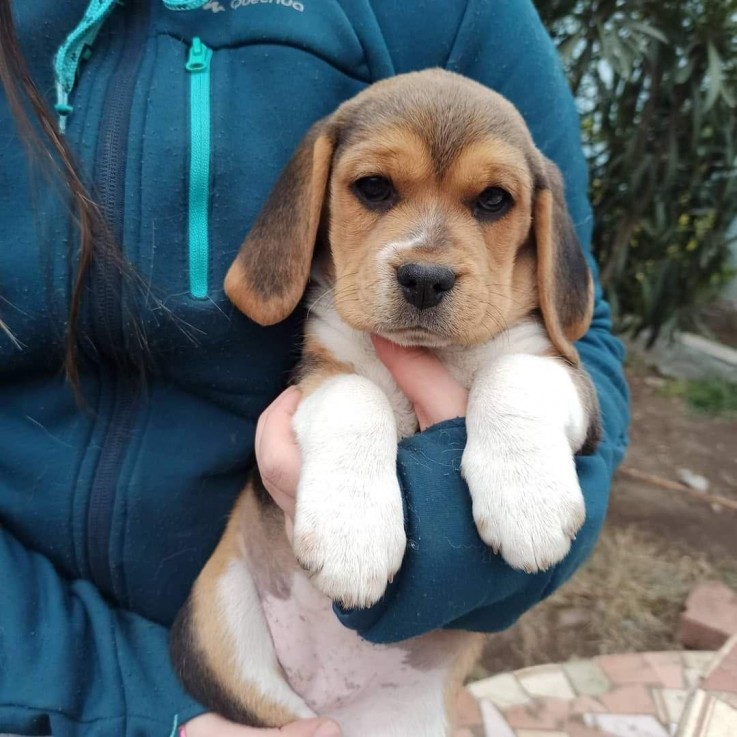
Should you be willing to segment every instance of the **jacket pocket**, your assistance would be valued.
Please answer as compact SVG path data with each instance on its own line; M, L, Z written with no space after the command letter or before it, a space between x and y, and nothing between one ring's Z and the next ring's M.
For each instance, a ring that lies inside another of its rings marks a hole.
M192 297L199 299L206 299L208 292L209 253L209 215L211 136L210 73L212 51L196 36L190 48L185 68L189 74L190 100L189 104L190 118L190 151L188 213L188 242L189 290Z

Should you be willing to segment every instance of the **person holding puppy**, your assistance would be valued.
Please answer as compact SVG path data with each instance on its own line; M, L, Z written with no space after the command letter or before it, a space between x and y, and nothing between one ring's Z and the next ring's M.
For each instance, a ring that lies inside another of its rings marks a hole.
M281 392L298 352L302 310L271 328L261 328L236 311L222 292L225 273L279 173L309 126L375 80L436 65L461 73L502 93L520 109L539 148L561 168L577 237L588 249L591 221L576 113L553 47L530 2L496 3L480 0L443 4L443 13L429 19L426 5L343 1L239 4L146 0L120 5L105 0L25 3L0 0L0 111L5 139L0 151L0 206L4 247L0 253L0 360L4 442L0 473L0 653L0 733L66 735L165 735L183 728L187 737L232 737L269 733L210 715L181 688L168 658L168 628L216 542L255 453L266 487L289 516L301 462L290 428L299 393ZM611 476L626 447L627 403L620 344L612 337L608 309L597 286L593 324L577 348L597 388L605 433L596 453L577 462L588 518L564 562L534 576L510 569L499 557L480 552L468 507L427 505L427 488L447 490L447 500L459 497L465 487L458 471L442 478L420 458L459 453L464 443L465 392L429 354L379 343L376 350L414 406L422 432L399 448L400 481L414 533L424 544L406 551L415 577L399 576L381 602L366 610L335 611L342 622L372 642L395 642L440 627L493 631L506 627L572 575L593 547L603 520ZM306 720L280 730L295 736L340 734L330 720ZM449 548L443 529L467 530L468 544ZM433 571L442 571L442 598L427 595Z

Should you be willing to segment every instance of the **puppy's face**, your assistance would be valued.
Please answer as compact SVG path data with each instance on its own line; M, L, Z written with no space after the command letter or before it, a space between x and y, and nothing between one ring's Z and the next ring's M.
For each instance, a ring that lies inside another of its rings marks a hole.
M329 239L335 272L335 301L338 312L351 326L401 343L433 346L484 342L537 306L532 249L527 244L531 218L532 173L522 151L496 135L482 111L462 111L464 115L482 113L474 123L481 129L487 122L488 132L465 126L455 140L437 140L443 133L442 124L453 123L430 103L428 128L410 126L403 120L379 125L371 133L356 134L345 142L335 157L330 189Z
M481 344L538 308L560 353L576 361L571 342L586 330L590 316L589 276L564 206L558 171L536 150L521 116L508 101L480 85L453 74L434 70L397 77L375 85L340 107L334 115L313 127L282 176L225 280L228 294L246 314L267 325L292 312L304 289L318 233L326 234L328 260L322 259L340 316L355 329L376 333L402 344L432 346Z

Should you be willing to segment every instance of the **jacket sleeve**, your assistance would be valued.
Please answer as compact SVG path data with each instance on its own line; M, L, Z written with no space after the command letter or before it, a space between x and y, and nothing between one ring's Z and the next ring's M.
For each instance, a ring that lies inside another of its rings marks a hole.
M525 118L537 146L560 167L565 181L567 204L596 280L595 314L589 332L576 346L594 383L600 400L604 433L596 454L575 458L588 516L566 559L548 571L532 575L513 570L487 548L476 534L468 490L458 471L466 437L463 419L450 421L404 440L399 447L398 472L404 495L408 544L403 566L384 598L370 610L336 611L342 622L372 642L393 642L442 627L491 632L509 627L526 611L558 588L586 559L595 545L604 520L613 473L625 453L629 419L628 392L623 370L624 349L611 332L610 310L603 298L591 252L592 215L587 196L587 169L581 145L577 112L554 47L530 0L469 0L448 57L446 68L474 79L498 91L514 103Z
M186 695L179 685L168 658L168 630L129 612L111 608L89 582L63 580L48 559L25 548L8 531L0 529L0 728L0 733L47 735L58 737L167 737L174 732L175 719L181 724L205 710Z

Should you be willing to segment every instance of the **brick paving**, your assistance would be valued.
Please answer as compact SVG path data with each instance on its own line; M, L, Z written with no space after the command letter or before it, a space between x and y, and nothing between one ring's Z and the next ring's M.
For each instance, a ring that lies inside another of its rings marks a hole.
M718 650L730 636L737 631L737 593L722 582L708 581L700 584L692 590L687 600L685 610L681 616L679 638L684 647L696 650Z
M499 675L469 684L459 699L457 728L452 737L737 737L737 638L735 634L720 650L611 655L557 665L544 665Z

